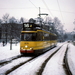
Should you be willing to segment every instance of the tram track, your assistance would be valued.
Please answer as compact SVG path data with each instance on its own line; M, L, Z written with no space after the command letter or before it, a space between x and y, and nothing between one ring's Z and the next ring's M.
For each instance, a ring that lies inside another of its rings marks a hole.
M63 70L64 70L66 75L73 75L71 71L68 63L69 63L67 58L68 48L68 44L64 55L63 62L61 63L63 63L62 67L63 65ZM43 72L46 66L46 65L48 62L52 57L53 56L63 47L61 46L60 48L48 57L42 65L40 69L39 68L39 73L38 71L36 75L42 75Z
M63 45L61 46L53 53L49 56L41 66L41 67L37 73L36 75L42 75L42 73L47 63L52 57L53 55L57 53L60 49L60 47L61 49Z
M0 67L11 62L12 61L18 58L21 58L23 56L21 55L16 55L18 56L11 57L7 59L0 60Z
M13 71L24 64L38 57L39 56L27 57L19 55L19 57L17 57L17 56L12 59L13 60L10 59L9 61L5 61L1 62L1 66L0 70L5 69L5 66L9 67L10 65L11 67L0 73L0 74L5 75L6 75ZM12 64L12 62L16 61L16 63L19 58L20 61L22 57L23 59L23 61L15 65L13 64L15 63ZM11 65L12 65L14 66L12 67ZM25 59L26 57L26 61Z
M26 61L18 65L17 65L12 68L11 69L5 72L5 75L12 75L10 73L16 70L16 69L23 65L27 64L27 63L31 62L36 59L36 57L39 57L37 56L32 58L32 59L29 59L28 61ZM57 51L60 50L61 47L62 47L63 45L58 48L55 52L52 53L44 62L44 63L42 64L41 69L39 69L39 72L36 72L36 75L41 75L42 74L42 72L47 62L48 62L48 61ZM40 56L40 55L39 56Z
M8 64L17 59L24 57L31 57L28 55L16 55L18 56L11 57L7 59L0 60L0 68L3 66Z
M63 61L64 65L63 63L63 67L64 69L66 74L68 75L72 75L72 73L69 66L67 57L68 49L68 44L67 47L65 54Z
M5 75L6 75L13 71L24 64L34 59L36 57L32 57L32 58L28 60L18 64L14 66L10 69L5 72Z
M1 72L0 74L2 74L2 75L7 75L14 71L15 70L21 66L27 63L32 61L33 60L40 56L40 55L39 56L36 56L22 62L18 64L13 66L13 67L7 69L4 72ZM57 50L53 53L46 59L45 62L42 64L41 69L39 69L39 72L37 72L37 75L41 75L41 74L47 62L48 62L49 59L51 58L57 51L60 50L61 47L62 47L63 45L58 48ZM5 69L4 66L8 65L12 63L12 61L17 60L17 58L14 58L11 60L10 61L6 61L5 63L4 62L2 64L4 63L6 65L2 66ZM20 59L22 56L19 56L18 59ZM0 70L2 70L1 68ZM7 62L7 63L6 62ZM11 63L10 62L11 62ZM6 63L6 64L5 63Z
M6 72L6 75L9 74L7 75L12 75L13 74L13 70L14 71L17 69L18 71L18 68L26 64L25 68L28 64L26 63L30 63L29 66L32 62L33 64L34 59L35 61L39 58L40 58L41 55L40 54L36 60L36 58L24 63L25 64L20 65L17 67L16 68L16 69L11 69L11 71L10 72ZM42 71L41 69L41 72L36 72L35 70L36 75L42 75L40 74ZM56 53L61 47L63 46L60 47L56 49L57 51L55 51ZM45 61L42 62L46 62L49 58L46 58ZM40 66L39 64L38 66ZM55 52L53 52L53 53L54 53ZM42 65L42 64L41 63L41 65ZM44 65L44 64L43 63L43 65ZM24 68L24 70L25 70L25 69ZM11 74L11 72L12 72L12 73ZM30 74L30 73L29 72L29 74ZM33 74L33 73L32 72L32 74Z

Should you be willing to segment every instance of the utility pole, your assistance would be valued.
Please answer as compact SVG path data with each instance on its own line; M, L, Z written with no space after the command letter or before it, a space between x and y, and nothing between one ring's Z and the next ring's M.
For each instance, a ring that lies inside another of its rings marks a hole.
M7 43L7 21L6 24L6 31L5 29L6 35L6 45Z
M39 17L41 17L40 12L41 14L40 10L40 6L39 9Z
M10 24L10 50L12 50L12 24Z

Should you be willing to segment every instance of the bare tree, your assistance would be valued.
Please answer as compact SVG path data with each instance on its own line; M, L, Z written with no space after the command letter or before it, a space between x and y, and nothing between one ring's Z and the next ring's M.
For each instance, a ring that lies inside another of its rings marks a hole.
M17 20L13 17L9 18L9 23L16 23Z
M21 16L20 23L24 23L24 18L22 17Z
M54 19L54 26L61 39L63 39L63 31L64 33L63 27L64 27L61 22L56 16Z
M2 21L0 18L0 23L1 25Z
M48 24L52 23L52 21L53 21L51 17L50 18L49 16L45 18L44 21L44 22Z
M2 17L4 22L7 23L9 18L9 14L7 13Z
M2 30L2 24L1 26L2 20L0 18L0 40L1 42Z
M6 37L6 45L7 43L7 26L9 25L7 25L9 18L9 14L6 13L3 17L2 17L5 24L4 31L4 33Z
M21 25L22 23L27 22L27 19L26 19L22 17L21 16L20 21Z

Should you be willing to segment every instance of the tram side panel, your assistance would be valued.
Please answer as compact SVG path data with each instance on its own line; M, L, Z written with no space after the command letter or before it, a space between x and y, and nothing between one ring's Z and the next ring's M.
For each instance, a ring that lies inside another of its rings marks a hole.
M20 42L20 52L23 53L35 53L33 54L41 53L49 49L50 49L50 47L56 44L56 41L55 36L51 36L50 34L43 32L38 31L40 32L36 33L36 37L34 38L37 40L33 41L35 40L31 40L27 41L23 40ZM24 35L25 34L21 34L24 36L22 36L22 40L24 37L27 37L25 36ZM31 35L29 32L29 34L29 38ZM33 39L33 35L31 38ZM26 33L25 35L27 35ZM32 32L32 34L33 34L33 33ZM28 39L28 38L27 38L27 39Z

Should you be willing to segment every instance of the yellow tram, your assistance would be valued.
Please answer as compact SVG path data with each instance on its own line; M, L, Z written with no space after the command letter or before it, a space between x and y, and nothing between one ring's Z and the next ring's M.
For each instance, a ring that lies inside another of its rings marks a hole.
M25 54L29 53L38 54L44 52L48 50L52 47L56 46L57 42L57 38L56 34L50 33L50 31L48 31L40 27L38 24L27 22L28 23L23 23L23 30L21 31L21 35L20 48L20 52L21 54Z

